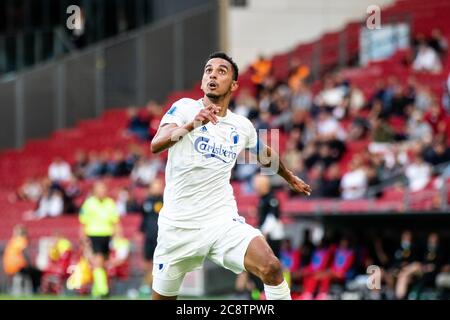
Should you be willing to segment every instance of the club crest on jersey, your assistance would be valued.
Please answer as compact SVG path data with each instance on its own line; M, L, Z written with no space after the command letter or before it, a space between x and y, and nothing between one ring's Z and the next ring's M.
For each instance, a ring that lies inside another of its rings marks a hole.
M206 132L207 130L206 126L202 126L200 130L202 132Z
M210 139L205 137L198 137L194 143L194 147L196 151L202 154L206 158L214 158L219 160L225 163L229 163L235 160L237 155L231 148L230 146L225 146L221 144L217 144L214 142L210 142Z
M237 144L239 140L239 135L236 131L232 131L230 137L231 135L231 141L234 143L232 144Z

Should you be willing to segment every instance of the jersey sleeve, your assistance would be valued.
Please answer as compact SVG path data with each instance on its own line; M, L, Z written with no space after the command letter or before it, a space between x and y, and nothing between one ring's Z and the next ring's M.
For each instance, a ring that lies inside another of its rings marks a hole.
M181 126L185 124L189 121L189 112L188 112L186 103L183 102L183 100L178 100L180 101L175 102L161 119L160 126L164 125L165 124L171 124L173 123L179 125L177 126Z
M256 130L253 125L249 120L248 122L249 126L248 131L249 129L249 134L247 140L247 142L245 148L247 149L251 149L256 150L257 148L258 142L258 138Z

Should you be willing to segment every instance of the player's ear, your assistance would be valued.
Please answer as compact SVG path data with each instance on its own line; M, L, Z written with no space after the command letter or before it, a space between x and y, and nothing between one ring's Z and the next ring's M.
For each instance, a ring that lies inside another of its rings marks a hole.
M233 80L231 87L231 91L233 92L237 90L239 87L239 85L237 81Z

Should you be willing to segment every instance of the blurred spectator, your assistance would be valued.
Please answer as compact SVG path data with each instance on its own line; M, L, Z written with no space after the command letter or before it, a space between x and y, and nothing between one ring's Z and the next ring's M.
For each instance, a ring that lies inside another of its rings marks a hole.
M428 45L442 58L447 51L448 49L448 42L444 35L442 33L440 29L436 28L434 28L431 33L431 36L428 42Z
M432 169L429 164L425 163L421 154L417 153L414 157L412 163L407 166L405 170L405 174L408 180L409 189L413 192L422 190L427 186L431 179Z
M132 171L130 177L134 184L141 186L146 186L150 185L157 175L162 166L162 165L159 159L141 158L137 162Z
M268 59L261 55L253 64L251 64L252 73L251 80L256 86L257 84L258 93L262 89L263 85L264 82L271 72L272 68L272 60Z
M149 125L148 119L142 119L142 118L139 114L138 110L134 107L130 107L127 111L128 121L127 130L131 133L135 135L142 140L144 140L148 139L148 135Z
M418 258L419 249L414 240L412 232L410 230L406 230L402 232L400 239L400 244L394 253L394 258L392 266L394 268L402 268L412 262L416 261Z
M391 264L385 272L384 277L389 288L394 288L397 279L401 270L409 264L413 263L418 261L418 248L416 244L413 240L413 233L409 230L404 230L401 235L399 247L395 250ZM391 292L386 292L389 294Z
M237 163L234 172L234 179L238 181L243 183L243 191L248 193L253 191L252 180L259 168L257 164L253 154L248 154L243 152L238 155Z
M62 214L64 210L64 202L62 193L59 190L50 188L48 185L44 190L41 199L39 200L37 209L34 211L28 211L24 213L24 220L38 220L47 217L56 217Z
M423 112L427 111L427 110L433 102L433 98L429 88L425 86L419 85L417 85L417 89L416 94L414 101L414 105L416 110Z
M89 158L88 164L86 167L85 174L85 178L88 179L94 179L100 177L105 174L106 170L106 164L104 160L105 160L103 155L102 157L95 151L91 151L88 156Z
M329 198L339 198L340 196L341 176L340 169L338 164L332 164L328 169L326 173L321 175L319 182L319 187L316 191L320 197Z
M361 155L355 155L350 163L350 170L343 175L340 185L342 192L341 194L343 199L347 200L351 200L363 198L366 194L367 189L368 185L368 179Z
M81 196L81 191L79 186L78 184L78 180L74 175L64 187L63 192L64 209L64 213L73 214L73 213L77 213L79 209L76 204L75 202L77 197Z
M285 270L285 274L289 274L289 276L292 271L293 272L299 268L300 258L300 254L299 250L295 249L292 244L291 238L287 238L282 241L280 253L280 261L282 265L283 270Z
M163 107L154 101L149 101L146 107L147 113L147 118L143 121L148 124L148 135L147 139L150 140L156 135L157 129L158 131L160 121L164 113Z
M450 147L449 147L444 139L436 139L433 144L425 148L424 153L423 151L424 160L433 166L435 166L443 163L450 162Z
M352 122L349 129L348 136L348 140L353 141L357 141L366 138L368 132L369 124L364 118L359 117L355 117Z
M268 243L277 257L280 257L281 242L284 237L284 227L280 219L280 214L279 201L274 194L271 185L269 177L265 175L257 175L254 180L254 188L259 197L258 212L258 225L264 235L267 239Z
M372 141L382 143L390 143L394 141L394 137L395 135L394 131L391 126L385 119L381 118L377 117L379 118L375 118L371 119L371 137Z
M304 168L302 156L300 152L297 148L296 141L295 141L291 139L286 144L286 149L283 156L286 166L292 170L298 176L302 175L301 176L301 178L303 178L304 170Z
M421 141L426 142L431 141L432 137L432 129L430 125L424 120L423 114L421 111L417 110L412 112L412 114L408 121L407 125L408 139L412 141Z
M444 132L444 131L446 124L446 118L445 111L441 108L439 104L434 101L433 102L429 109L425 114L424 117L425 121L427 121L432 128L434 134L438 134Z
M271 128L271 116L269 112L264 111L262 112L261 112L259 117L256 122L255 127L258 133L261 130L267 130Z
M337 120L329 111L322 111L319 115L317 123L317 138L323 141L328 141L337 139L340 140L345 140L346 134L340 123Z
M144 152L142 146L137 144L132 144L128 146L128 153L127 153L125 162L126 162L127 171L131 173L131 172L135 166L138 160L144 157Z
M87 174L86 173L89 163L88 157L85 151L79 150L75 153L75 162L73 166L73 174L76 178L80 179L84 179L85 178Z
M149 188L148 194L143 203L141 208L142 218L140 226L140 230L144 237L143 257L144 261L144 278L140 290L142 294L149 295L151 291L151 287L153 279L152 273L153 267L153 256L157 244L158 226L158 221L159 213L163 205L163 192L164 188L162 179L155 179Z
M413 262L403 267L399 273L396 285L396 290L395 294L397 299L405 299L410 288L414 278L415 278L414 285L414 294L418 297L423 289L427 286L434 286L435 281L437 274L440 270L445 258L439 241L439 237L437 233L431 233L428 237L427 244L422 259L419 261Z
M60 157L56 157L50 165L48 169L48 176L52 182L60 182L69 181L72 176L71 168L70 165L61 158Z
M289 63L289 68L288 81L287 79L288 84L292 91L295 91L298 87L299 85L303 84L310 74L310 70L308 66L304 64L303 64L301 60L297 58L293 58Z
M7 243L3 255L3 267L6 275L10 277L17 275L31 279L32 285L33 293L38 293L39 291L41 279L41 271L36 268L31 261L29 249L29 242L27 230L23 225L15 225L11 239Z
M311 263L311 261L315 247L315 246L312 240L312 234L310 229L306 229L303 231L302 242L302 243L299 248L300 254L300 265L301 267L305 267Z
M292 121L292 112L291 112L288 99L284 98L280 98L278 102L277 107L277 114L273 119L271 125L274 128L278 128L284 131L288 131L290 129Z
M441 269L438 273L436 277L436 284L439 294L439 298L442 299L447 299L447 301L450 297L450 254L447 253L447 257L445 262Z
M315 102L319 107L327 109L328 111L332 111L336 107L340 106L343 104L346 93L346 88L343 86L335 82L335 80L330 75L324 79L324 85L323 90L319 92L315 98Z
M314 250L311 258L311 262L307 266L301 270L300 275L303 280L303 290L302 294L297 298L300 300L310 300L314 298L315 293L319 278L324 274L332 258L332 251L330 247L323 238L318 246Z
M422 71L436 73L441 72L442 66L438 53L431 47L424 42L420 42L418 45L418 51L412 66L414 70L418 71Z
M405 112L407 106L412 102L409 98L404 95L404 89L399 85L394 87L393 95L391 101L389 112L390 115L404 117L406 113Z
M124 153L120 150L116 150L113 155L112 159L108 160L106 164L106 174L115 177L121 177L126 176L130 173L128 169L128 165L126 161Z
M309 112L311 108L313 99L312 94L309 87L302 81L299 81L298 84L293 87L291 99L291 105L293 110L298 111Z
M56 231L52 239L52 243L48 255L48 263L43 271L41 285L41 292L45 294L52 293L58 294L64 292L65 282L69 276L69 268L73 251L72 245L70 241L57 232Z
M140 207L136 199L131 191L127 187L123 187L119 192L117 197L116 204L119 215L122 216L126 215L128 213L134 212L138 212L140 211Z
M317 275L315 279L317 280L316 286L320 287L319 288L319 292L317 296L317 300L329 300L328 294L330 286L333 282L340 282L341 284L345 284L345 281L349 279L353 276L352 268L354 264L355 260L355 253L354 249L350 245L349 240L344 236L340 241L338 246L334 254L334 258L331 265L329 269L322 273ZM311 287L309 292L313 292L316 290L312 290L312 283L310 283Z
M118 231L110 241L110 254L106 264L107 273L109 279L126 280L129 276L129 262L131 250L131 246L130 241L119 232Z
M69 272L70 274L66 282L66 285L69 290L75 290L79 293L85 294L89 292L89 287L92 282L92 269L90 265L89 261L92 261L93 254L92 253L91 246L88 239L82 237L79 242L78 248L79 249L73 252L74 257L73 261L75 262L69 268Z
M255 111L253 110L257 109L258 101L250 94L249 90L244 88L240 92L236 100L236 106L234 110L235 113L243 116L250 119L254 119L255 117Z
M345 99L346 101L348 110L351 115L356 115L366 104L366 102L364 94L361 89L359 89L356 85L352 84L351 84L349 88L349 90L348 94Z
M25 182L19 187L16 193L17 197L19 200L28 201L38 201L40 197L41 197L43 192L43 188L41 182L38 178L32 177L31 178L27 178Z

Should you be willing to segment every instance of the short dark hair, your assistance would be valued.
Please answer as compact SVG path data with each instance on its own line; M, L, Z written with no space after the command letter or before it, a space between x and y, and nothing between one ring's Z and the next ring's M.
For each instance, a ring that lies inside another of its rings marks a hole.
M233 69L233 80L237 81L238 77L239 70L237 65L232 58L225 53L223 52L215 52L211 54L210 54L207 60L208 61L211 59L216 58L220 58L225 60L229 62L231 65Z

